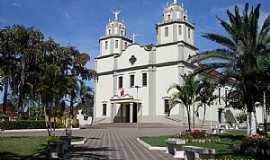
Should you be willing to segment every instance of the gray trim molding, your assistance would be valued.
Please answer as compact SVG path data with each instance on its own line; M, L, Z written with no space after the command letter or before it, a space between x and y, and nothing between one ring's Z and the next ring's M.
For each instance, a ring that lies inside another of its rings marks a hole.
M173 21L165 23L157 24L156 25L157 28L163 26L173 24L177 23L175 24L184 24L192 28L192 29L196 28L190 23L185 21Z
M188 47L195 50L197 50L199 49L194 46L186 42L181 40L181 41L172 42L170 43L160 44L155 47L162 47L166 46L173 45L180 43L182 43Z
M129 42L132 43L133 41L127 37L120 36L114 35L112 36L101 37L99 40L99 42L103 40L105 40L113 38L120 38Z
M114 70L106 72L97 73L98 76L105 75L113 74L115 72L119 73L120 72L130 71L142 69L148 69L150 67L162 67L176 65L180 63L181 63L187 66L188 67L193 68L197 68L197 66L192 64L185 61L180 60L180 61L165 62L163 63L154 64L150 64L139 66L132 67L121 69Z
M95 59L101 59L114 56L118 56L120 54L116 53L112 53L114 54L110 54L96 57Z

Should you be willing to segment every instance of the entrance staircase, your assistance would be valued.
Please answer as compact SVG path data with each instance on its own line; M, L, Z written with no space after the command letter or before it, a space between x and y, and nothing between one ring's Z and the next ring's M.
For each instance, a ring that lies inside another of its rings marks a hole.
M136 128L137 126L137 124L135 123L98 123L100 124L93 125L92 128L100 129L111 128ZM139 123L139 128L172 128L176 127L176 126L168 124L158 123Z

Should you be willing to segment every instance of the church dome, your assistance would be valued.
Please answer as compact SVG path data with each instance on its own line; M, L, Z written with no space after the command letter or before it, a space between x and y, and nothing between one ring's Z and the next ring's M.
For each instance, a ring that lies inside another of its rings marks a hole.
M173 3L170 4L164 9L163 14L163 23L166 23L174 21L187 21L187 12L184 8L183 4L181 5L178 4L177 0L174 0Z
M106 31L105 36L121 36L125 37L127 36L126 31L126 27L124 23L120 21L118 16L120 13L120 11L115 11L114 14L114 19L111 21L110 19L109 22L106 26Z

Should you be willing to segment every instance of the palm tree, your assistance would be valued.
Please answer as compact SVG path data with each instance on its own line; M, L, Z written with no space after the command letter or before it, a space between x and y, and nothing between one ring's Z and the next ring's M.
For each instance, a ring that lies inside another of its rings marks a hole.
M225 71L224 74L224 78L234 81L234 83L241 91L243 95L243 102L248 114L248 134L252 134L256 133L255 113L255 104L257 96L260 91L257 84L259 84L260 78L265 70L265 66L264 59L269 59L270 51L270 38L269 34L270 28L270 16L267 17L260 29L258 22L260 14L260 4L254 9L249 10L249 5L246 4L241 15L238 6L235 6L234 11L226 11L229 19L228 21L218 19L221 25L226 32L226 36L213 33L207 33L202 36L217 43L223 47L218 49L203 52L191 58L192 63L202 63L206 60L216 58L220 61L211 61L203 65L196 71L197 73L206 70L214 70L222 67Z
M203 106L203 112L204 110L203 117L202 125L204 125L206 113L206 107L208 106L210 107L215 99L218 97L215 95L214 94L215 91L217 86L216 81L215 83L213 79L205 78L203 78L200 82L198 87L197 94L198 95L196 101L199 101L201 104L197 106Z
M196 98L196 92L198 89L199 85L199 81L195 80L195 77L190 75L186 75L186 74L181 76L183 80L183 84L182 85L178 84L175 84L171 86L168 90L168 94L169 93L172 91L173 91L171 95L170 102L171 106L170 110L178 104L182 104L185 106L188 120L188 130L191 131L191 119L190 115L191 109L191 105L195 102Z

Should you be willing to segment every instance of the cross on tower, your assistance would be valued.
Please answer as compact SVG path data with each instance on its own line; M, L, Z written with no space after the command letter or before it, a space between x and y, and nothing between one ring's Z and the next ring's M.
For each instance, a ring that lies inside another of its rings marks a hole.
M113 11L113 13L116 21L117 19L118 21L118 15L122 12L118 10L117 10Z
M133 43L135 43L135 39L137 36L137 34L133 33L132 36Z

